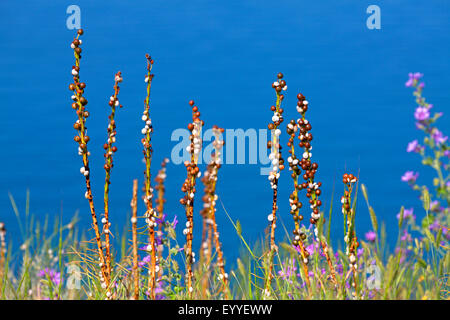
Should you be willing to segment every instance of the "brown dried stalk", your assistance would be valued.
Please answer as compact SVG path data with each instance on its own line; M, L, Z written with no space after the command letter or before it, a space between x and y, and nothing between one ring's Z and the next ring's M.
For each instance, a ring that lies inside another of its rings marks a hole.
M155 180L156 183L155 188L158 192L158 198L155 200L158 217L160 221L159 226L158 233L158 237L162 238L163 229L164 213L164 205L166 201L164 197L165 193L165 188L164 184L166 177L166 166L169 162L169 158L165 158L161 164L161 169L159 170ZM158 263L162 260L163 245L159 245L157 249L158 257ZM158 273L158 279L162 274L162 268L159 268Z
M319 197L321 193L322 182L315 182L315 177L318 168L318 164L311 161L312 156L311 151L312 148L311 143L313 137L310 132L312 127L309 121L305 118L305 114L308 109L309 103L300 92L297 96L297 111L302 115L297 121L299 132L298 137L300 141L298 146L305 149L299 162L300 167L304 170L303 178L305 182L297 186L299 190L305 189L307 198L309 199L310 208L312 209L310 223L314 225L314 230L315 236L320 244L327 261L330 271L331 279L336 286L337 284L334 267L330 257L328 246L325 239L319 235L317 225L321 217L320 207L322 203ZM322 222L326 222L324 218Z
M352 288L353 286L355 291L353 294L357 297L357 288L356 284L357 270L357 249L360 245L356 236L354 224L355 212L352 208L351 197L354 185L357 181L357 179L354 175L350 174L343 174L343 182L345 186L344 195L341 199L342 207L342 212L346 221L347 232L344 238L346 245L346 253L349 259L351 271L352 271Z
M202 229L202 247L200 251L200 263L202 266L206 266L210 263L212 250L212 228L209 222L209 198L206 193L208 189L206 178L206 172L205 176L201 179L205 186L204 191L205 194L202 199L204 203L203 208L200 212L202 219L202 224L203 222ZM209 276L205 274L205 279Z
M75 64L72 68L73 83L69 84L69 89L73 92L72 99L73 100L72 107L76 112L78 119L74 125L74 129L79 133L73 139L79 144L78 153L82 156L83 166L79 171L84 175L86 184L86 191L85 196L89 203L93 223L93 227L95 234L95 238L97 245L97 250L99 257L99 263L101 270L101 285L103 289L108 288L107 295L109 299L112 296L109 290L110 282L110 275L107 269L105 256L103 251L101 234L98 226L98 222L94 206L93 198L90 181L89 157L90 153L87 148L87 144L90 140L87 134L86 120L89 116L89 112L86 110L87 100L83 97L84 89L86 88L86 84L80 81L79 73L80 71L80 62L82 50L80 46L82 42L79 38L83 33L83 29L79 29L76 37L71 44L71 48L74 50Z
M191 155L190 161L186 161L185 164L187 172L187 177L181 189L185 194L184 198L180 199L180 203L184 206L187 220L186 227L183 232L186 237L186 244L184 249L186 258L186 285L188 294L191 298L194 290L193 285L193 273L192 266L195 261L195 255L192 250L193 230L193 214L196 179L201 173L197 165L202 146L202 128L204 124L204 121L199 119L200 113L197 106L194 106L194 101L192 100L188 102L192 109L192 123L189 123L188 128L191 132L190 139L191 143L187 150Z
M208 295L210 272L210 267L212 252L212 228L210 216L210 211L211 201L210 197L208 193L211 189L209 176L210 166L209 164L201 181L202 181L204 185L204 196L202 197L203 203L203 208L200 212L202 219L202 238L200 254L200 264L203 268L202 273L203 278L202 281L202 295L203 299L206 299Z
M114 80L114 94L110 97L109 104L111 108L111 113L108 117L109 121L107 129L108 135L107 141L104 145L105 152L104 156L105 158L105 162L104 166L105 172L104 197L104 218L102 219L103 227L103 232L105 235L105 246L106 250L105 255L108 274L111 275L111 259L110 228L111 224L109 221L109 194L110 176L113 165L113 154L117 151L117 147L112 144L116 142L116 130L115 115L116 107L122 107L119 102L118 97L119 91L120 89L118 84L123 81L120 71L116 73Z
M268 254L268 271L265 283L265 288L264 293L267 298L271 295L271 284L273 277L273 257L278 250L278 249L275 243L276 215L278 208L277 204L278 188L278 180L280 175L280 171L284 169L284 161L281 155L280 135L281 131L278 127L283 121L283 110L281 107L281 103L285 96L280 92L283 90L287 90L287 86L285 80L282 80L283 76L282 72L277 74L278 81L276 81L271 85L275 90L277 99L276 100L276 105L271 107L271 111L273 111L272 122L268 124L268 127L271 132L271 140L268 145L271 151L269 158L272 162L272 168L268 178L270 181L273 192L272 212L268 217L270 224L270 248Z
M213 159L211 159L211 163L208 165L204 175L201 180L204 185L204 195L202 198L203 203L203 207L199 214L202 216L202 238L200 254L200 264L203 268L202 273L203 278L202 281L202 296L205 300L208 295L210 275L210 268L212 252L212 221L210 216L211 200L210 194L211 190L211 174Z
M2 292L3 281L5 269L6 251L6 228L4 223L0 221L0 292Z
M305 276L305 281L309 290L311 289L309 277L308 262L309 264L309 253L306 249L304 242L303 242L306 238L306 234L300 230L300 223L303 219L303 215L299 215L299 211L302 206L302 202L300 202L298 192L300 188L298 181L298 178L301 173L300 162L295 154L295 148L294 139L299 127L295 120L291 120L287 127L287 132L290 136L287 146L291 148L287 151L291 154L287 159L289 164L289 170L292 171L291 177L292 177L294 184L294 189L289 198L290 208L290 212L293 217L295 227L293 231L293 238L292 243L293 245L299 253Z
M222 136L224 129L214 126L213 128L213 132L215 139L213 143L214 149L210 163L205 174L205 195L207 195L209 199L209 206L207 206L208 211L206 215L207 219L206 222L212 229L217 257L217 265L220 271L219 279L222 283L222 290L223 290L225 299L229 299L228 275L225 271L223 253L220 240L215 216L216 208L216 201L218 197L216 193L217 175L221 165L221 153L224 143Z
M133 182L133 193L131 202L132 214L131 222L132 224L132 244L133 262L133 266L134 292L134 300L139 300L139 277L138 254L138 246L137 223L137 199L138 185L138 181L136 178Z
M151 72L153 63L154 62L150 56L146 53L147 65L147 74L144 81L147 83L147 95L144 102L145 106L142 119L145 123L142 133L144 136L141 141L145 149L143 150L146 168L144 175L145 190L144 201L146 205L146 210L145 217L149 233L149 246L151 258L149 264L148 291L152 299L155 299L156 271L156 256L155 237L156 213L153 207L152 199L153 197L153 190L151 186L151 173L150 173L152 157L152 151L151 136L153 132L153 129L149 111L150 107L150 93L152 80L154 76Z

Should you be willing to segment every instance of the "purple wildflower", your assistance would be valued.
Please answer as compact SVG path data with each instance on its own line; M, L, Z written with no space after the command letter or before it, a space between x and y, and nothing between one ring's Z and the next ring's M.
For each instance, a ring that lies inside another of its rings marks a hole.
M412 152L416 152L416 153L420 152L421 148L421 147L418 142L418 140L414 140L410 142L409 142L407 147L407 151L408 153Z
M164 214L163 213L162 218L157 217L156 219L155 219L157 223L162 224L166 223L165 222L166 215Z
M403 241L408 241L408 242L412 241L411 235L408 233L406 229L405 229L402 236L401 236L400 240Z
M138 262L138 266L142 268L144 266L150 263L151 259L151 257L152 256L148 255L146 256L141 260L143 261Z
M423 75L423 74L417 72L415 73L409 73L409 78L407 82L405 84L406 87L410 87L414 85Z
M402 181L410 183L415 183L415 182L419 175L419 173L415 173L412 171L406 171L402 177L401 178Z
M50 280L55 286L59 286L62 280L61 273L59 272L57 272L53 269L46 268L38 272L38 277L45 279L50 278Z
M172 222L172 227L175 229L178 223L178 220L176 214Z
M408 250L403 248L398 247L395 249L395 253L398 254L402 255L400 257L400 261L398 262L403 263L406 259L407 255L409 251Z
M416 216L413 214L414 210L415 209L411 208L409 209L404 209L403 215L403 219L406 219L410 218L414 220ZM397 214L397 219L400 219L400 213Z
M370 242L375 242L377 236L375 232L374 231L370 231L365 234L365 236L366 240Z
M306 250L309 254L309 255L313 255L314 253L314 244L311 244L309 245L305 248Z
M433 231L437 232L440 228L440 224L438 223L437 219L435 219L432 224L429 225L429 229L432 231Z
M427 108L419 106L415 111L414 116L416 120L420 121L424 121L430 118L430 113Z
M287 265L283 262L282 270L278 271L278 274L283 280L288 281L291 283L292 281L289 279L294 275L296 275L296 272L297 268L296 268L294 260L293 259L289 262L291 263Z
M324 254L320 249L318 242L314 242L314 243L309 245L305 248L311 256L312 255L315 253L316 249L317 250L320 256L324 256Z
M359 248L361 249L357 249L357 256L358 260L363 254L364 250L364 248Z
M343 265L341 264L337 264L336 266L336 270L340 276L341 275L343 274Z
M436 128L435 127L432 131L432 138L437 145L440 145L446 142L448 138L448 136L446 136L444 137L443 133Z

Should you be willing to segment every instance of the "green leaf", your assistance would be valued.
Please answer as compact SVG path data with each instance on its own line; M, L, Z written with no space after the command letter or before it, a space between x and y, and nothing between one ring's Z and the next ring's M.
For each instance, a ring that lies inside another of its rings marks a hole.
M378 233L378 224L376 215L373 208L371 207L369 207L369 211L371 219L372 225L374 229L375 232Z
M427 157L423 159L422 162L423 165L427 165L432 166L433 162L433 159L431 157Z
M368 197L367 190L364 184L361 184L361 189L364 197L366 201L367 203L368 201Z
M428 228L427 227L424 231L426 235L430 241L431 243L435 243L435 239L431 232L430 232Z
M401 228L403 224L404 214L404 207L402 206L400 211L400 215L398 225L399 225L399 229Z
M436 236L436 241L435 241L437 249L438 248L440 247L440 243L442 235L442 228L439 228L439 230Z
M242 235L242 228L241 224L239 220L236 220L236 231L239 237L240 236Z
M423 204L425 211L428 211L430 208L430 197L428 189L425 186L422 190Z
M435 187L439 185L439 179L438 178L434 178L433 180L433 184Z
M293 246L285 242L282 242L281 241L280 246L289 253L293 255L297 255L298 253L293 247Z
M245 278L247 272L245 267L240 258L237 259L238 269L242 277Z
M420 266L424 268L425 269L427 268L427 264L422 258L418 258L417 260Z
M424 217L422 221L422 228L427 229L429 228L429 225L433 223L434 219L435 218L431 215L428 215Z

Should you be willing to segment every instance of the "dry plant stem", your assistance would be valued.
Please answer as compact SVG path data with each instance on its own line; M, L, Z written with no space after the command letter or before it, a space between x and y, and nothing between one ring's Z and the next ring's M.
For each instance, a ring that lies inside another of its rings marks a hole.
M281 147L279 138L281 133L280 129L278 129L279 125L283 122L281 103L285 96L280 92L287 89L286 81L282 80L284 74L280 73L277 76L278 80L271 85L275 90L277 99L276 100L276 105L271 107L271 112L273 110L272 123L269 123L268 127L271 131L271 153L269 157L272 162L272 170L269 175L269 178L273 192L272 211L268 218L270 225L270 246L268 256L268 270L265 282L265 288L264 293L266 297L270 296L270 290L273 277L273 258L278 249L275 243L276 213L278 208L277 204L278 190L278 180L280 175L280 171L284 169L284 162L281 156Z
M111 260L110 227L111 225L109 221L109 194L110 176L113 165L113 154L117 151L117 147L113 146L113 144L116 140L116 126L114 116L115 118L116 107L121 106L119 102L118 97L119 91L120 89L118 84L122 81L121 71L116 73L114 81L114 94L110 97L109 104L111 108L111 113L109 116L109 121L107 129L108 135L107 141L104 145L105 153L104 155L105 159L105 163L104 167L105 171L104 198L104 219L102 219L103 227L103 231L105 235L105 255L108 274L111 275Z
M213 234L210 218L203 217L202 242L202 247L200 251L200 266L203 266L203 270L202 276L203 274L202 285L202 297L206 300L208 295L210 272L210 268L212 253L212 232Z
M161 169L159 170L155 180L156 183L155 188L158 192L158 197L155 201L157 205L156 208L160 222L158 230L159 235L158 236L162 238L163 229L164 213L164 205L166 201L164 197L165 195L165 188L164 184L166 177L166 166L170 159L165 158L161 164ZM158 261L161 261L162 255L163 246L159 246L157 251L158 255ZM162 274L162 268L160 268L157 275L158 279Z
M325 240L321 240L320 243L322 247L322 250L326 258L328 266L329 266L331 277L332 280L335 285L336 287L338 283L336 277L336 272L331 259L330 256L328 248L327 243Z
M291 208L290 212L293 217L295 227L293 233L293 239L292 243L294 247L296 247L300 254L301 262L305 276L305 281L309 291L311 292L311 287L310 283L308 266L309 260L309 254L306 250L303 240L307 237L300 229L300 222L304 217L298 213L302 205L302 204L299 200L298 192L299 186L298 181L298 177L300 173L299 162L295 154L295 145L294 143L295 135L299 128L295 121L296 120L291 120L287 127L287 132L290 136L287 146L290 147L289 153L292 155L288 158L289 170L292 171L291 177L293 178L294 186L294 191L291 193L289 201Z
M355 289L354 295L358 297L356 282L357 274L357 249L359 246L358 240L356 236L354 225L354 211L351 206L352 206L351 197L354 185L358 179L354 175L350 174L343 174L343 182L345 186L344 195L341 199L342 207L342 212L346 219L346 223L347 231L343 241L346 243L346 253L349 259L350 263L350 268L352 272L352 281L351 286Z
M300 141L299 146L304 149L300 163L301 168L304 170L303 179L306 181L301 185L301 189L306 189L306 195L309 200L310 207L312 210L310 221L314 226L315 237L321 246L327 261L330 271L332 282L337 285L336 273L329 254L328 246L325 239L318 234L317 224L319 221L321 216L320 207L322 203L319 199L321 192L321 182L315 182L315 175L318 168L318 164L311 161L311 148L312 134L309 132L312 128L310 122L305 118L305 114L308 109L309 103L300 92L297 96L298 101L297 106L297 111L301 114L301 118L296 121L299 129L299 134L298 136Z
M0 293L2 290L3 284L3 280L5 269L6 249L6 228L4 223L0 221Z
M212 229L205 216L203 216L202 237L202 247L200 251L200 266L203 266L202 273L202 298L207 300L209 285L210 270L209 265L211 261L211 239Z
M221 165L221 153L224 143L223 139L220 138L225 130L214 125L213 129L213 133L215 137L213 144L214 148L214 152L211 159L211 163L209 164L204 178L205 188L205 196L207 197L207 201L205 205L205 212L204 217L206 217L205 221L209 227L208 230L212 232L217 255L217 265L220 271L219 278L221 281L225 299L229 299L228 276L225 270L225 268L222 247L220 241L215 215L216 209L216 201L218 198L216 191L217 175ZM208 235L208 242L210 238Z
M203 208L204 213L202 213L202 242L201 240L202 245L202 249L200 252L200 261L201 265L205 265L205 266L210 262L211 256L211 237L212 233L211 226L208 222L209 217L207 216L207 212L206 207L204 210ZM205 205L209 203L207 198Z
M132 213L131 224L132 222L132 244L133 262L133 266L134 292L134 300L139 300L139 278L138 255L138 242L137 219L137 199L138 185L138 181L136 178L133 182L133 190L131 203Z
M192 123L189 123L188 128L191 132L190 139L191 142L188 151L191 155L190 160L185 162L187 173L187 177L181 188L185 195L179 202L185 207L186 219L187 217L186 227L183 232L186 237L185 253L186 259L186 285L189 297L191 298L194 290L193 285L193 271L192 267L195 260L192 248L193 234L193 211L196 180L201 174L198 165L198 159L202 146L201 132L204 124L203 120L199 120L200 114L197 106L194 106L194 101L190 100L189 104L192 108Z
M211 271L210 267L211 263L212 251L212 223L210 211L211 205L211 198L210 194L211 190L211 181L212 159L211 162L207 167L202 179L201 179L204 185L203 208L200 212L202 219L202 237L200 255L200 263L202 275L202 298L207 299L208 295L210 275Z
M79 74L80 70L81 48L81 41L78 37L83 34L83 30L81 28L71 45L74 50L75 62L75 66L72 67L73 83L69 85L69 89L73 92L72 101L73 99L72 107L77 113L78 119L74 126L78 133L78 135L73 139L79 144L78 153L82 156L83 166L79 171L85 176L86 190L85 196L88 200L93 222L93 228L95 233L95 237L99 258L99 263L101 270L101 282L104 289L109 288L110 282L110 275L106 267L106 262L103 250L102 243L101 234L98 226L98 222L94 207L93 198L90 181L89 160L88 156L91 155L87 149L87 144L90 138L87 136L86 119L89 115L89 113L85 107L88 101L82 96L86 87L85 83L80 82ZM110 295L109 290L106 294Z
M155 234L156 214L153 208L152 197L153 199L153 190L151 186L151 173L150 173L152 157L152 150L151 137L153 129L150 117L150 95L152 79L154 75L151 73L153 62L152 58L147 53L146 57L147 61L147 74L144 81L147 83L147 95L144 102L145 106L142 119L145 123L145 127L141 130L144 135L142 142L144 149L143 150L146 168L144 173L145 183L145 190L144 201L146 205L146 211L145 215L146 221L148 227L149 235L150 254L151 258L149 264L148 291L152 299L155 299L156 273L156 257Z

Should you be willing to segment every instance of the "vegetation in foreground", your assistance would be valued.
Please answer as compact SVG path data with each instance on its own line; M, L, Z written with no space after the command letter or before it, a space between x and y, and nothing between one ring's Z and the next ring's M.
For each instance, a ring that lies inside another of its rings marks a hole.
M221 164L222 128L213 126L214 138L211 160L202 176L197 160L202 148L201 131L204 124L197 106L191 99L192 121L187 127L191 131L190 160L185 163L187 175L181 189L184 195L180 202L186 212L186 223L183 232L185 239L183 246L177 240L176 231L179 217L168 218L164 212L166 169L165 159L152 184L151 169L153 149L151 139L153 129L150 114L150 95L153 59L147 54L146 95L143 116L142 142L145 165L143 200L145 213L138 215L138 181L134 180L131 198L131 225L127 224L115 243L110 237L112 224L109 218L109 192L116 137L116 108L121 106L118 99L122 75L119 71L114 78L114 92L109 101L111 112L108 121L105 149L105 181L102 216L98 218L91 188L87 128L87 100L84 96L86 84L80 80L81 40L82 29L71 44L75 57L75 64L72 68L73 83L69 85L77 118L74 127L77 133L74 139L83 165L80 170L86 185L85 197L89 202L93 233L81 231L76 227L77 214L69 224L62 224L56 218L52 228L48 219L42 223L29 214L29 201L24 215L19 212L12 196L11 201L21 230L23 242L17 251L8 240L5 223L0 223L0 299L448 299L450 257L448 247L450 236L448 231L450 194L448 138L434 125L442 113L432 111L433 106L422 96L424 84L420 73L411 73L405 86L413 88L417 107L414 114L417 129L424 133L423 144L416 139L408 144L407 151L421 156L423 165L431 167L437 175L431 179L432 187L418 184L419 173L408 171L401 177L419 195L423 205L422 220L418 221L413 209L401 208L398 217L398 238L393 253L388 250L385 225L379 222L369 202L367 189L354 174L345 173L342 180L344 188L341 198L342 220L333 216L333 207L323 211L320 198L322 183L315 179L319 165L312 161L312 126L305 116L310 104L300 92L296 108L299 117L290 121L286 128L289 139L283 142L280 126L284 119L282 104L287 85L281 72L272 86L276 95L276 104L270 108L273 114L268 127L272 132L268 146L272 167L268 178L273 192L271 212L267 218L269 223L265 239L255 247L246 242L239 221L234 221L223 208L234 227L244 249L236 263L226 264L219 237L219 228L215 219L218 197L216 190ZM278 197L278 181L285 166L289 167L293 189L289 202L294 225L292 236L286 231L285 243L275 239L279 201L288 201ZM194 212L194 200L200 177L204 189L202 209L199 216L203 227L202 242L197 262L193 245L193 225L197 218ZM355 225L356 201L362 192L374 227L360 239ZM333 248L330 232L331 223L344 223L344 248ZM285 163L281 151L281 143L287 143L289 155ZM308 223L303 222L305 213L311 214ZM302 204L303 192L307 199Z

